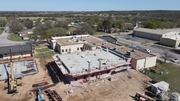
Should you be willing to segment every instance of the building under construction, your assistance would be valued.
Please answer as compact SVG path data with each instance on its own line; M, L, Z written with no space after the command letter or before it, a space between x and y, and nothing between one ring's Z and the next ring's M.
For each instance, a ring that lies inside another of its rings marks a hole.
M28 75L36 74L38 71L36 63L34 60L25 60L23 61L13 62L14 76L16 78L18 78ZM4 80L8 79L8 76L10 72L10 64L8 61L7 63L1 64L0 65L0 80Z
M129 69L130 68L130 64L131 58L125 57L121 55L116 52L107 49L103 49L97 49L89 51L89 50L81 52L79 52L68 54L62 54L64 55L57 54L53 56L53 58L55 61L60 70L65 76L69 83L80 82L86 82L90 80L94 80L100 78L104 78L108 77L113 74L125 69Z

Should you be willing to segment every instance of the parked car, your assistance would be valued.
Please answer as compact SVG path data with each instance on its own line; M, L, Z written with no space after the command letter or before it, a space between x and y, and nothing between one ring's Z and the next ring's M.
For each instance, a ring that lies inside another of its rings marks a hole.
M171 59L171 61L175 63L179 63L180 61L179 59L175 58Z
M130 40L130 38L126 38L126 40Z
M145 49L146 52L150 54L152 53L152 50L148 49Z

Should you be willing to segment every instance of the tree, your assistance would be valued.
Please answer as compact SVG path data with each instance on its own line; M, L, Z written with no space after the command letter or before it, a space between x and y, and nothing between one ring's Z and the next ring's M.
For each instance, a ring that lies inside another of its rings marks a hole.
M75 31L79 34L89 34L93 35L94 34L94 30L93 29L89 24L85 23L81 25L83 26L79 28Z
M160 22L156 22L151 21L147 22L144 26L146 28L154 29L159 28L161 27Z
M56 28L53 28L46 30L43 36L44 40L45 38L49 38L53 36L65 36L67 32L67 30L63 28L58 27L60 28L54 27Z
M121 21L117 21L113 23L112 26L112 27L121 29L122 27L122 22Z
M105 31L106 32L110 32L111 24L112 23L108 20L104 20L102 24Z
M19 20L14 18L15 19L12 19L9 23L10 32L11 32L15 33L21 30L22 30L23 27L22 23L19 22Z
M166 49L165 51L164 49L163 55L164 61L164 65L166 63L167 59L169 59L171 56L170 52L169 54L170 51Z
M24 26L25 26L29 29L31 29L33 26L33 21L28 19L25 19L23 22Z
M6 20L0 20L0 27L5 27L7 22Z
M67 23L64 22L66 21L57 21L55 25L55 27L61 27L65 29L68 29L69 27L68 28Z

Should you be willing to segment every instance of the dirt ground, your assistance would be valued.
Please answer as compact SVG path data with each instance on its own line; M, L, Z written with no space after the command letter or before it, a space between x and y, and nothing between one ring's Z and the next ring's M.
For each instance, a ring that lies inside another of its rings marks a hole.
M97 80L91 83L77 84L73 85L76 87L72 87L71 85L66 85L62 82L60 82L55 86L48 89L55 90L56 90L58 94L62 97L63 101L134 101L132 97L130 96L134 96L136 92L138 92L143 93L146 86L143 82L144 81L149 81L150 79L146 76L134 70L130 70L118 73L114 75L114 81L110 81L106 79L101 80ZM52 59L41 61L39 60L41 59L35 59L36 61L39 72L37 74L24 77L23 78L22 80L17 81L22 83L22 86L18 86L18 93L13 95L9 94L7 94L7 90L2 89L8 84L3 81L0 81L0 101L35 101L36 97L36 94L31 95L29 90L32 90L32 84L41 82L46 81L50 84L54 83L52 79L55 77L50 77L48 71L44 65L42 65L52 61ZM73 93L69 94L66 94L65 91L73 89ZM45 94L46 101L48 101L47 97ZM133 78L128 78L130 76Z
M35 59L37 64L38 69L38 73L33 75L26 76L21 79L18 79L17 81L18 83L22 83L22 86L19 86L17 87L18 93L14 94L15 95L9 94L7 94L7 90L8 89L4 90L4 86L8 86L6 85L8 84L3 81L0 81L0 101L29 101L27 100L31 98L30 91L30 90L34 89L32 88L32 84L33 84L41 82L46 81L51 84L52 82L51 78L48 75L46 68L40 64L40 59ZM31 100L34 101L36 100Z

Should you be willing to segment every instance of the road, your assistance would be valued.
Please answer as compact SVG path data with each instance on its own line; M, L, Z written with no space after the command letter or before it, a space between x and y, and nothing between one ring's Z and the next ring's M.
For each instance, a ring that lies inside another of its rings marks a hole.
M8 40L7 38L9 34L9 28L7 26L0 36L0 46L7 46L11 45L22 44L26 42L22 42L12 41ZM6 30L6 31L5 32L5 30Z
M147 46L142 45L141 43L130 40L127 40L123 38L115 36L119 39L117 40L123 42L133 45L131 46L137 46L138 48L145 49L151 49L153 53L156 53L154 54L158 53L159 57L162 57L164 54L165 50L160 48L155 47ZM174 52L169 49L168 51L170 52L168 54L170 55L169 59L174 58L179 58L180 60L180 54Z

